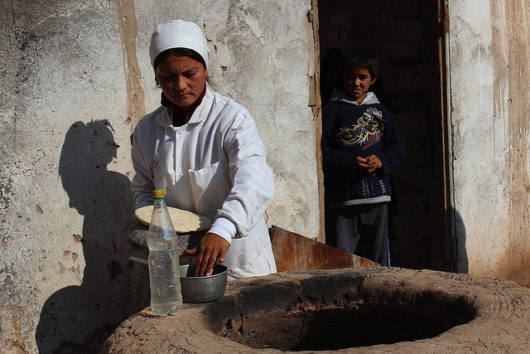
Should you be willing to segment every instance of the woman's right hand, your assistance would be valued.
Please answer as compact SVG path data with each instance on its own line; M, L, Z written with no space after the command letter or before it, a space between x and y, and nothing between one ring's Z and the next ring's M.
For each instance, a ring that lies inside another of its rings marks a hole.
M212 233L209 233L201 238L199 245L189 250L184 250L185 254L197 257L197 262L195 270L195 276L209 276L213 274L213 269L216 263L221 263L225 261L227 252L230 245L224 238Z

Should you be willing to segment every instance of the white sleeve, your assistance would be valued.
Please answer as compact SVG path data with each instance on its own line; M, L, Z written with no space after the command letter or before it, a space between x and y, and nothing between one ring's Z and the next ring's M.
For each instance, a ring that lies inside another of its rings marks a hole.
M224 239L230 244L232 240L235 236L237 231L235 225L229 220L223 217L217 217L208 232L218 235Z
M217 213L217 217L227 219L234 224L237 231L233 238L245 237L263 216L265 210L272 199L274 191L273 174L266 161L266 150L260 138L254 121L248 112L244 111L238 113L225 135L224 149L228 159L228 165L232 187L230 193Z
M144 206L153 204L152 193L154 189L153 170L152 172L149 164L145 158L144 153L145 153L142 149L140 135L138 125L133 133L133 144L131 152L132 163L135 171L135 175L132 180L130 187L133 193L134 210Z

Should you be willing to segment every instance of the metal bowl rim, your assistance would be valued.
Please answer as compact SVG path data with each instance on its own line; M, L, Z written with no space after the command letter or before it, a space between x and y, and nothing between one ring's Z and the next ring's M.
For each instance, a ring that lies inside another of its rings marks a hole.
M191 277L183 276L185 277L180 277L181 280L191 281L195 281L211 279L216 278L220 276L225 276L228 270L228 269L225 265L219 264L215 266L219 266L224 268L225 269L220 272L209 276L195 276ZM187 267L185 268L187 269L190 265L194 265L192 264L183 264L185 265L180 265L179 268Z

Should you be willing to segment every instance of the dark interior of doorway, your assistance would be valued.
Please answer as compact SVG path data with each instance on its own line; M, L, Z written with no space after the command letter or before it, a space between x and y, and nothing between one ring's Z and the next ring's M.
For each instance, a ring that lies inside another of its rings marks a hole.
M390 208L390 240L392 265L410 268L427 268L441 270L451 270L452 252L448 249L447 194L444 152L443 91L441 56L443 41L443 29L440 23L439 1L409 0L384 0L356 1L326 0L318 3L321 64L321 93L323 105L328 95L329 70L326 66L338 49L343 50L353 47L364 47L370 49L379 60L381 72L377 94L382 102L393 110L398 127L405 136L407 144L406 154L400 165L392 175L394 193Z

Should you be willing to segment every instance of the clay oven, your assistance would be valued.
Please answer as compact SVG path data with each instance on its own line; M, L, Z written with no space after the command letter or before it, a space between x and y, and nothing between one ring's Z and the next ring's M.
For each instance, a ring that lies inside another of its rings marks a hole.
M487 349L516 351L525 349L530 337L530 289L521 287L511 282L491 279L477 280L468 276L432 271L420 271L390 268L347 268L343 269L278 273L274 275L240 280L230 283L224 297L216 302L203 305L186 305L178 315L165 318L152 317L147 309L123 322L105 344L103 353L131 352L196 352L215 351L219 352L288 351L344 350L353 352L364 350L369 346L374 350L409 351L431 351L437 348L452 351Z

